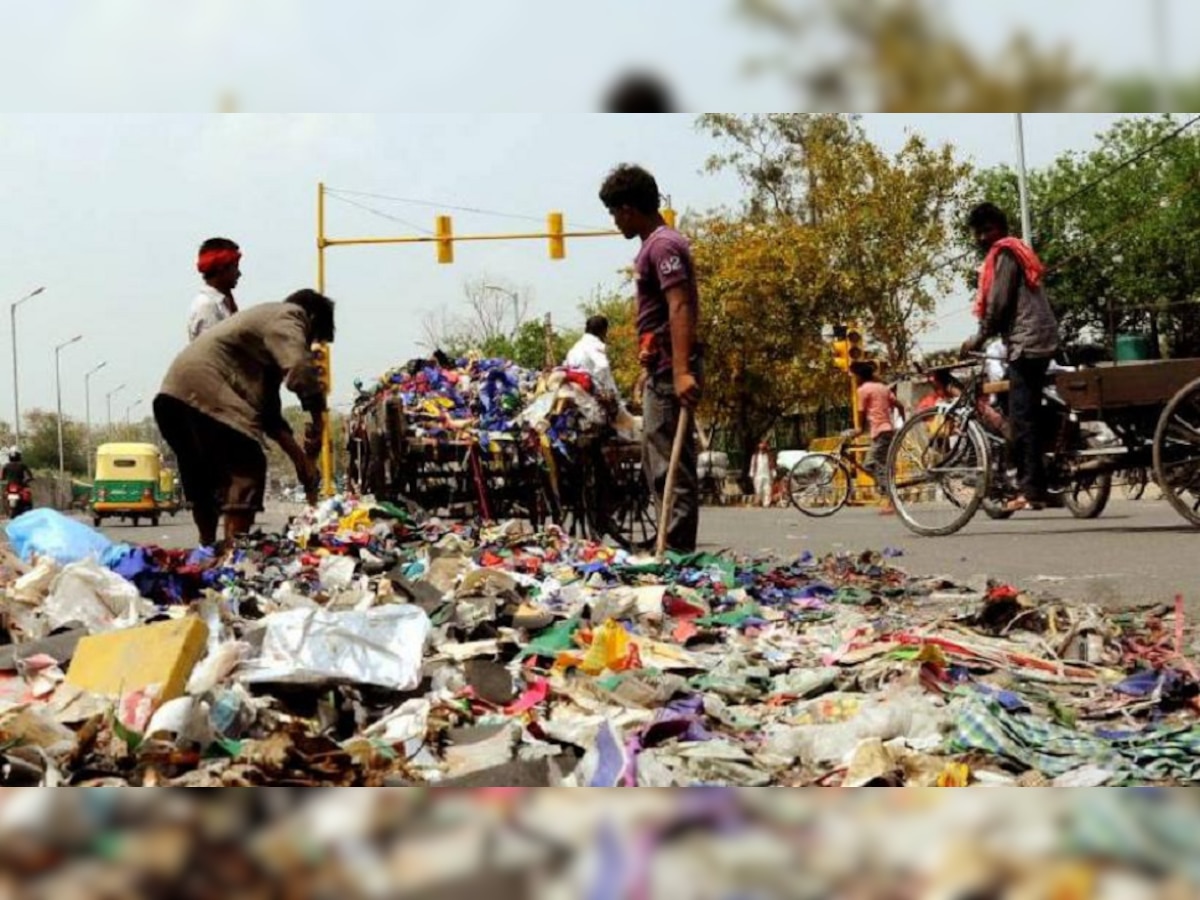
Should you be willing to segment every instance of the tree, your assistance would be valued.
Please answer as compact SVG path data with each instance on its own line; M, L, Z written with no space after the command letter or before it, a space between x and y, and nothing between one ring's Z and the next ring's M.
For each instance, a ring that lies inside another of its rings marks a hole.
M26 413L22 449L24 460L31 469L42 471L57 471L59 467L58 440L58 418L56 413L36 409ZM65 468L69 474L81 474L87 472L85 429L83 424L64 417L63 439Z
M734 169L750 192L743 213L764 228L784 228L798 222L812 229L816 239L806 243L833 274L826 287L833 293L840 321L856 321L867 328L890 364L901 368L909 363L914 339L935 307L938 292L948 287L954 275L942 263L956 236L955 219L969 184L970 167L956 159L952 146L933 148L916 135L894 156L889 156L867 138L856 117L827 114L776 114L747 116L708 114L700 118L700 125L730 149L709 159L709 170Z
M1096 104L1101 98L1093 75L1076 63L1064 47L1040 47L1028 33L1015 32L990 60L981 57L938 9L933 0L784 0L740 0L739 6L751 22L773 31L793 43L794 54L754 63L754 69L780 71L801 94L803 105L820 109L870 108L885 112L959 112L1056 110ZM828 47L842 47L845 51L831 58Z
M707 347L704 416L727 431L748 460L759 440L786 415L816 408L840 395L841 376L831 367L823 334L824 325L838 314L836 292L832 289L834 274L825 266L816 229L785 218L764 224L733 215L711 217L699 225L695 235L696 263L702 293L700 334Z
M938 291L948 286L955 274L942 264L956 240L955 219L969 184L970 168L957 160L952 147L933 148L915 135L892 157L869 141L856 117L832 114L708 115L700 116L699 125L721 143L709 163L710 171L733 170L743 182L747 196L740 208L718 212L696 224L694 238L702 299L702 338L708 345L707 410L746 453L785 415L846 405L845 379L832 366L826 328L841 323L863 325L887 362L905 368L911 360L914 338L935 308Z
M1189 130L1172 137L1181 123L1167 116L1121 120L1099 137L1097 146L1090 151L1065 154L1047 168L1030 172L1030 195L1034 228L1033 242L1048 268L1047 287L1066 336L1089 332L1106 337L1108 344L1123 331L1143 331L1154 337L1166 333L1175 355L1200 355L1200 305L1196 305L1200 277L1200 134ZM974 199L989 199L1015 215L1019 205L1016 174L1002 167L978 174Z
M425 343L428 350L441 349L452 355L466 355L472 351L486 352L486 348L509 347L529 318L530 291L522 292L487 276L464 283L464 312L456 316L445 310L426 316L424 323Z

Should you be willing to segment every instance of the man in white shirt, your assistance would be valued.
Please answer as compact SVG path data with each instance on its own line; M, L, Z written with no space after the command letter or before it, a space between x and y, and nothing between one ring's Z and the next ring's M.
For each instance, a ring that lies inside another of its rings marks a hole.
M227 238L213 238L204 242L200 249L197 265L198 270L205 280L205 286L191 304L188 323L188 338L190 343L208 329L231 317L239 311L233 292L241 278L240 263L242 256L239 246Z
M565 366L586 372L592 377L596 397L606 403L615 405L619 400L619 390L616 384L608 357L606 343L609 324L605 316L591 316L587 321L584 334L566 356Z

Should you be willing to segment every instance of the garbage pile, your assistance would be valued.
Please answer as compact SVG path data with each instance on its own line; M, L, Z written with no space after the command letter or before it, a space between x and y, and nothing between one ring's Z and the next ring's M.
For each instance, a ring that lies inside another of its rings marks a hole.
M521 368L510 361L495 359L466 359L453 361L443 356L432 360L415 360L382 376L370 389L360 384L353 417L360 423L390 401L398 400L403 409L409 438L440 440L472 440L486 446L497 439L529 438L569 457L580 442L600 432L613 419L617 429L632 441L635 423L622 406L612 416L595 394L595 385L587 372L562 367L544 374Z
M442 356L432 360L415 360L382 376L372 387L356 384L359 394L354 414L357 418L393 398L401 402L412 437L442 439L474 438L485 444L495 435L509 434L515 430L514 419L525 406L537 382L537 374L521 368L510 361L494 359L464 359L455 361Z
M1200 776L1200 689L1182 604L1112 615L1095 608L1034 599L1002 584L977 590L901 571L898 551L782 561L702 553L656 560L514 521L483 528L414 519L397 507L336 499L294 520L286 536L257 536L224 555L122 546L47 510L11 522L0 609L11 644L0 651L0 745L8 784L231 786L275 785L620 786L997 786L1190 784Z
M0 863L25 894L40 897L95 896L101 883L109 896L261 896L366 898L499 896L527 898L665 896L726 897L1044 897L1131 900L1194 897L1200 880L1200 810L1191 794L1168 790L1043 792L1034 803L1016 791L991 792L986 801L960 792L925 792L918 802L910 792L825 792L710 789L613 793L521 789L464 791L7 791L0 795ZM804 865L796 866L796 847L807 849Z

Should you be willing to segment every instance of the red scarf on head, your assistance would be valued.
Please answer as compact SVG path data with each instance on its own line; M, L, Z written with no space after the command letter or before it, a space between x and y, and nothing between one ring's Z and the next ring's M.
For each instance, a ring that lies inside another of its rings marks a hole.
M1022 269L1027 283L1032 290L1041 286L1047 269L1034 250L1018 238L1006 237L996 242L991 248L980 270L979 287L973 309L976 318L982 320L986 314L987 300L995 279L996 266L1000 253L1007 250L1013 253Z
M198 271L203 275L207 275L221 268L238 264L243 257L240 251L228 249L205 251L199 255L197 266Z

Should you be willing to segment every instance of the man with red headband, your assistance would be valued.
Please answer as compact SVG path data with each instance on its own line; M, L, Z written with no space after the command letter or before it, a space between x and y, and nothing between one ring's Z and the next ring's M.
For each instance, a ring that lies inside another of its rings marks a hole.
M1009 504L1010 511L1042 508L1046 500L1047 484L1039 425L1039 413L1050 364L1059 349L1058 324L1044 290L1046 269L1032 248L1010 235L1007 214L988 202L973 209L967 222L984 257L974 311L981 324L977 335L964 343L962 352L980 352L992 338L1001 338L1007 348L1010 381L1009 408L1013 460L1020 474L1020 495Z
M204 242L200 249L197 267L205 282L205 286L192 303L188 324L188 334L189 342L193 341L206 330L236 314L239 309L232 293L241 279L240 263L242 256L239 246L227 238L213 238Z

